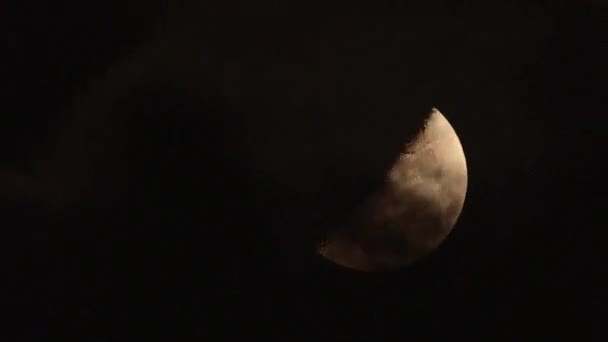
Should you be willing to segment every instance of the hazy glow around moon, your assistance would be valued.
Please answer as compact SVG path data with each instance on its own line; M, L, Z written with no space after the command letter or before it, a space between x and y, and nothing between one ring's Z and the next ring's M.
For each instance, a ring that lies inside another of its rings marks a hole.
M467 189L467 167L463 149L456 133L448 121L437 109L432 109L424 125L414 139L406 144L403 151L387 175L384 188L380 191L343 226L337 229L322 244L318 252L325 258L339 265L358 270L371 271L396 268L407 265L430 253L442 243L455 225L463 207Z

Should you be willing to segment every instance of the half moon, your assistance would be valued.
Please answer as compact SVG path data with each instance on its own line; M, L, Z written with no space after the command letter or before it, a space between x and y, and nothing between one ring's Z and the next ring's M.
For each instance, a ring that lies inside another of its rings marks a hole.
M434 251L447 237L455 225L463 207L467 188L467 167L463 149L456 133L448 121L437 109L433 108L415 138L406 144L403 151L387 175L384 187L358 210L351 217L344 225L335 229L321 244L318 251L320 255L336 264L349 268L362 271L376 271L396 269L410 264Z

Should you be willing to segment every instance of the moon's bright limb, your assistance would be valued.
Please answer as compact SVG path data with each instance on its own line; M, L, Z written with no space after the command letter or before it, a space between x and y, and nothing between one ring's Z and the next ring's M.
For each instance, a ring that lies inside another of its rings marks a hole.
M337 229L322 243L319 252L325 258L341 266L363 271L373 271L395 269L409 264L435 250L446 238L456 223L464 204L467 186L467 169L465 157L461 144L456 133L448 121L437 109L433 109L416 137L406 145L404 150L387 175L384 188L365 204L344 226Z

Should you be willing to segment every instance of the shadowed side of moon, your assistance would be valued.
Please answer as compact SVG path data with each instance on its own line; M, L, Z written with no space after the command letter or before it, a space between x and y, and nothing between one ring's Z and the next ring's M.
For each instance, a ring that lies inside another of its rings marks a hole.
M414 139L406 144L403 151L388 173L383 188L352 215L344 225L335 229L320 246L319 253L325 258L339 265L361 271L374 271L394 269L405 266L431 253L444 241L455 225L463 207L467 188L467 169L465 157L461 144L456 133L448 121L436 108L429 113L424 125Z

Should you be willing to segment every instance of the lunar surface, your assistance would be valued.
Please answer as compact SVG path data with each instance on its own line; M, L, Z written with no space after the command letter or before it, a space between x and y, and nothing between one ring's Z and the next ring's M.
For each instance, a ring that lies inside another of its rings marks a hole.
M410 264L434 251L447 237L455 225L463 207L467 188L467 168L464 152L456 133L448 121L436 108L429 113L424 125L414 139L406 145L403 151L388 173L384 187L374 196L353 214L348 222L334 230L321 244L319 252L323 257L341 266L362 271L375 271L396 269Z

